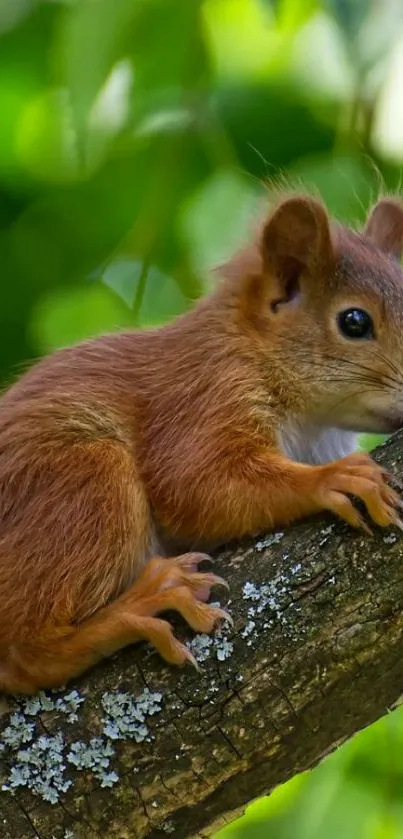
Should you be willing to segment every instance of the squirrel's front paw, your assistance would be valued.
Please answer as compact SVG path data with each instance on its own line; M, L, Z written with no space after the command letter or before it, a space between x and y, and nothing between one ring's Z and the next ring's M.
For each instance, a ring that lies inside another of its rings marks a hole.
M403 530L403 524L399 517L398 509L403 509L403 503L398 494L388 484L388 473L365 454L354 454L325 466L322 472L316 492L317 501L321 508L330 510L338 515L354 527L361 527L371 532L348 496L355 496L363 501L372 520L381 527L396 526Z

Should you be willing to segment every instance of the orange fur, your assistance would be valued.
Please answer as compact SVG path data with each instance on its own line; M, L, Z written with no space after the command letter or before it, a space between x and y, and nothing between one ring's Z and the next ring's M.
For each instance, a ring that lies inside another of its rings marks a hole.
M175 608L195 630L209 632L225 613L205 602L218 577L198 570L203 554L189 553L277 526L329 508L357 527L364 523L348 497L351 493L363 499L373 520L383 527L397 522L398 496L388 487L384 472L363 454L314 465L289 459L279 439L289 422L326 428L366 427L373 421L380 429L398 426L403 414L401 392L390 387L391 365L403 370L401 327L403 315L403 276L393 255L401 249L403 210L395 201L390 225L390 204L379 202L363 236L331 224L323 207L311 198L293 197L279 203L249 247L222 269L223 281L194 310L162 329L105 336L61 351L35 365L0 400L0 690L33 692L39 687L61 685L108 653L141 638L149 640L171 663L183 663L192 657L158 613ZM377 346L360 347L359 367L363 381L370 366L376 396L364 399L350 370L358 351L341 342L335 331L333 314L342 303L359 304L371 309L379 336Z

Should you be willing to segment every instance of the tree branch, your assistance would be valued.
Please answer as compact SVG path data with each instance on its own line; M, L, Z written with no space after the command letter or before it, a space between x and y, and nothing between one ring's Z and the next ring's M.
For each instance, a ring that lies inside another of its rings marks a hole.
M231 584L230 607L236 629L226 629L212 642L199 637L192 644L202 662L201 671L168 669L152 650L133 647L95 669L71 689L31 703L13 700L0 708L1 782L12 789L0 793L0 839L92 839L106 836L110 839L151 839L209 837L239 814L253 798L270 792L279 783L312 766L343 741L399 703L403 688L403 595L402 536L394 531L379 531L371 538L329 518L309 522L261 540L254 540L220 554L216 564ZM403 456L403 437L400 433L378 450L376 457L398 477ZM43 800L43 796L59 799L53 804ZM185 625L178 629L187 638Z

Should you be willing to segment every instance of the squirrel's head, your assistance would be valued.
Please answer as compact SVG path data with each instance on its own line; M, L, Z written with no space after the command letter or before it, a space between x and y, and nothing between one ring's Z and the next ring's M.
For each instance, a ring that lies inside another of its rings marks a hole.
M361 234L332 222L321 203L308 196L284 198L270 215L260 234L259 271L254 252L252 273L242 271L240 311L259 341L262 360L267 359L267 376L276 379L282 370L284 375L281 398L289 402L287 407L320 424L359 431L390 432L403 425L403 272L399 262L403 246L403 205L395 198L382 198L372 210Z

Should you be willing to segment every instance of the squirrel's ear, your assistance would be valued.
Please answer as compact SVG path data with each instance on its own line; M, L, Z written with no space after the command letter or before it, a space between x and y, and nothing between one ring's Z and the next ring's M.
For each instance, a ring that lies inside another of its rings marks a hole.
M335 261L328 216L323 206L317 201L309 197L297 196L285 199L279 204L261 229L260 238L260 266L245 265L249 269L245 274L241 289L238 293L242 302L241 309L244 316L258 325L265 320L268 311L276 312L291 303L296 303L299 299L301 286L312 279L317 283L331 271Z
M290 285L294 290L302 274L319 276L328 273L333 263L333 249L328 216L322 204L309 197L299 196L286 199L277 207L265 225L261 241L261 249L264 269L286 293Z
M364 232L367 237L379 248L400 261L403 249L403 204L400 200L390 197L379 200L372 210L367 220Z

